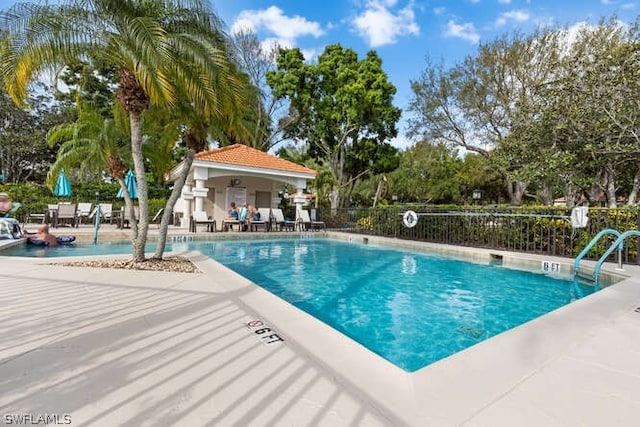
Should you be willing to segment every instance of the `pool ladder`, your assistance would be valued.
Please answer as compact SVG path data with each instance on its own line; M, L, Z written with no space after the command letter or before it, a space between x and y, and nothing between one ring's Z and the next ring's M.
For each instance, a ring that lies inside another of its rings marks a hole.
M618 269L622 271L622 253L625 239L630 236L640 236L640 231L631 230L621 233L613 229L606 229L599 232L589 243L576 258L574 262L574 273L575 277L585 279L593 282L596 287L599 283L599 277L602 265L611 254L617 249L618 251L617 259ZM599 259L596 263L593 274L579 271L579 266L580 262L599 240L603 237L608 235L615 235L616 239Z

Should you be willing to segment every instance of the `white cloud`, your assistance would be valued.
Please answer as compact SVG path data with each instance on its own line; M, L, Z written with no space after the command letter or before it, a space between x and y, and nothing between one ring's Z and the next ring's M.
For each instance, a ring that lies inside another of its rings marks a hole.
M397 4L397 0L368 0L366 10L354 19L353 24L355 30L361 37L365 38L371 47L376 47L394 43L397 41L398 37L405 35L417 35L421 31L416 21L413 9L413 1L410 1L407 6L401 9L395 14L390 10L393 6Z
M510 4L511 2L511 0L498 0L498 3L501 4Z
M436 15L440 15L444 13L445 13L446 9L445 7L437 7L433 9L433 13Z
M500 15L496 21L496 26L500 27L506 25L508 21L524 22L530 20L530 15L528 11L524 10L512 10L514 11L505 12Z
M297 15L292 17L285 16L281 9L275 6L272 6L267 9L261 10L245 10L241 12L236 20L233 24L231 30L235 32L243 29L252 31L256 33L263 31L273 34L275 40L283 46L293 46L297 38L305 36L321 37L324 33L319 23L309 21L305 18Z
M457 24L452 20L450 20L447 25L444 35L447 37L459 38L470 41L474 44L480 42L480 36L472 23Z

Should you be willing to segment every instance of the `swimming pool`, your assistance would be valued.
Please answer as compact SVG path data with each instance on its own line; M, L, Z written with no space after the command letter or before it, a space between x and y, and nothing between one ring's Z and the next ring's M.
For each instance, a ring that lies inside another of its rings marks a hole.
M198 250L353 339L406 371L411 372L549 312L594 291L575 282L524 271L507 269L499 265L483 265L416 252L374 245L328 239L276 239L272 240L187 242L171 244L173 250ZM131 248L129 244L114 245L105 249L112 251L120 247L128 254ZM69 248L54 248L62 254L71 254Z

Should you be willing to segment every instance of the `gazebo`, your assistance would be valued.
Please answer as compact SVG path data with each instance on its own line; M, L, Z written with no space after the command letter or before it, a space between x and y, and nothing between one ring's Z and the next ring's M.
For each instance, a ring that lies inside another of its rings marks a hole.
M277 207L285 184L291 185L297 190L292 200L296 207L296 213L308 200L303 194L308 182L316 177L316 171L242 144L236 144L196 154L180 197L173 211L180 217L180 226L185 227L191 226L189 222L194 212L203 212L209 217L221 224L232 201L239 207L246 202L258 208L270 208ZM184 166L184 162L176 166L169 174L169 179L174 182Z

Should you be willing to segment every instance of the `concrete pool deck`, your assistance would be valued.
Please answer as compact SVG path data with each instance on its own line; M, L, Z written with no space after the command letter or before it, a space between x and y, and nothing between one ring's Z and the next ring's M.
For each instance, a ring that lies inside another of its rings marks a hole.
M339 333L199 253L188 253L203 274L97 269L51 265L52 259L0 258L0 424L17 424L16 417L34 421L39 417L59 417L59 424L70 421L69 425L308 426L636 426L640 412L640 311L640 267L625 265L626 280L411 374L401 370ZM572 260L558 258L549 260L570 265ZM519 253L513 257L537 259Z

